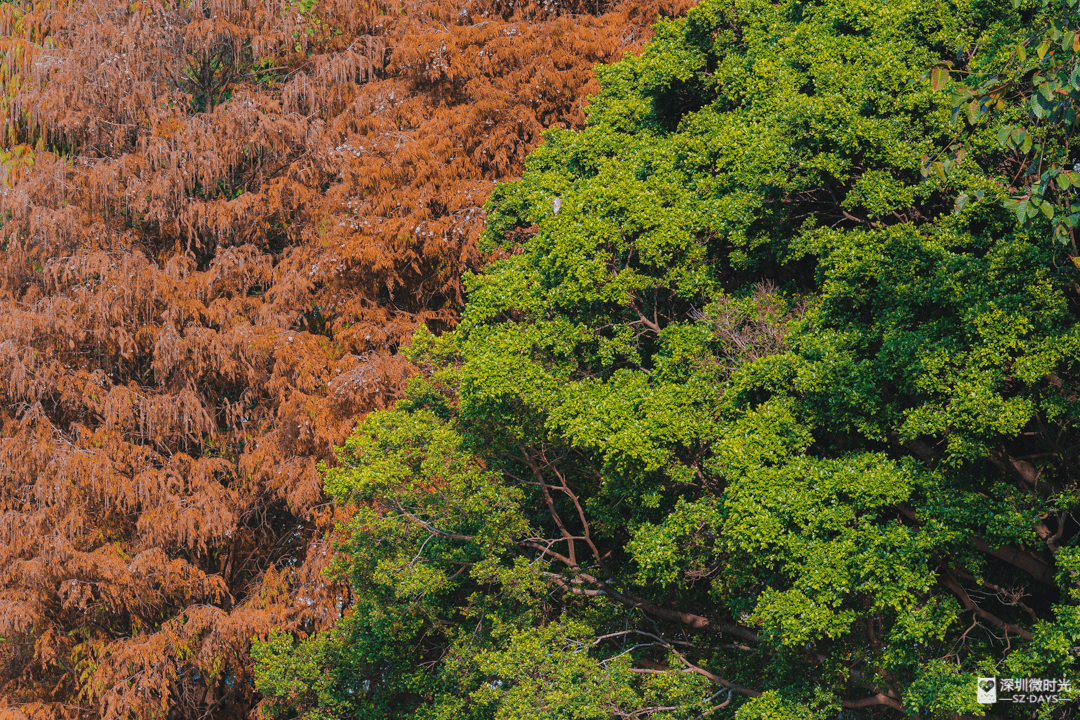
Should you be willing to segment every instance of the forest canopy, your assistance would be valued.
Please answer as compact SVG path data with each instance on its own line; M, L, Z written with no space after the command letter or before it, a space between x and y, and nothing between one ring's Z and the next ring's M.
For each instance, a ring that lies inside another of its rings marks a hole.
M528 159L522 180L497 186L487 203L482 246L496 256L480 273L465 274L465 311L452 331L418 329L405 353L420 370L394 408L370 413L323 471L327 493L351 513L331 573L352 589L352 605L334 627L303 639L285 631L253 646L264 718L719 718L758 719L1023 717L1065 718L1077 711L1076 687L1022 706L981 706L975 690L978 677L1074 679L1080 647L1080 556L1077 500L1080 276L1071 131L1080 84L1075 8L1034 3L894 0L705 0L682 19L661 22L644 52L597 70L600 85L583 130L552 130Z
M23 0L1 3L0 398L0 720L425 718L436 720L1034 718L1060 720L1077 714L1080 642L1080 366L1080 161L1070 144L1080 98L1080 31L1075 0L732 0L512 1L196 0ZM1018 706L977 702L979 677L1067 679L1056 694Z
M657 17L682 13L684 0L435 2L431 0L7 0L0 3L0 94L4 124L0 139L0 716L6 720L249 718L257 702L248 647L274 629L309 633L336 620L349 590L325 578L337 508L326 500L315 464L346 440L358 417L401 396L410 367L396 351L422 321L439 330L457 321L464 271L484 262L476 244L484 202L497 181L518 177L545 127L581 127L586 99L598 90L592 67L640 49Z

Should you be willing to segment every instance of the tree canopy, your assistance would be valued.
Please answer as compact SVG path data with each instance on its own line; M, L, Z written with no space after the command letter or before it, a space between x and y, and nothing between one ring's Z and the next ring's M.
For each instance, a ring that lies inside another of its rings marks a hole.
M410 367L395 351L421 321L440 329L456 322L463 271L483 261L476 245L484 202L496 181L517 177L544 127L580 127L586 98L597 91L592 67L640 48L657 16L681 13L683 0L598 2L273 0L19 0L0 3L2 111L0 222L0 718L247 718L256 702L247 646L274 628L310 632L333 622L349 594L319 573L329 559L335 509L325 498L315 464L346 438L359 416L400 396Z
M741 720L979 716L978 676L1074 678L1080 645L1080 527L1078 520L1080 279L1073 236L1070 139L1077 28L1062 4L900 0L704 0L683 19L661 22L643 54L597 70L600 85L583 130L553 130L529 157L521 181L498 186L488 201L483 245L497 259L465 279L466 302L459 326L447 333L418 329L407 352L421 370L394 408L369 414L324 470L327 493L352 513L332 574L352 588L353 604L334 627L306 638L279 632L253 649L264 718L737 718ZM1076 709L1076 688L1056 699L1003 710L1010 717L1067 717ZM1042 211L1043 182L1056 182L1053 212Z

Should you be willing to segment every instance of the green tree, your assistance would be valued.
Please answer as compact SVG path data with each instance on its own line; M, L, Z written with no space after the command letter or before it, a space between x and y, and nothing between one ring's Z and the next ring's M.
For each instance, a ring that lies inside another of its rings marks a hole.
M328 493L356 509L337 567L356 599L334 631L301 641L281 634L255 650L267 716L467 718L699 718L734 710L739 719L982 715L974 689L978 676L1072 677L1080 634L1080 528L1077 524L1078 272L1046 219L1020 222L1007 205L1009 153L997 136L1026 109L1005 107L958 133L952 99L929 69L958 56L973 74L1006 67L1032 16L993 2L708 0L682 20L662 24L644 54L598 70L602 88L582 132L553 132L531 156L523 180L499 187L488 204L486 242L501 258L467 281L468 300L460 327L437 338L421 329L409 351L423 371L395 409L369 416L326 472ZM1063 697L1006 712L1065 717L1076 701Z

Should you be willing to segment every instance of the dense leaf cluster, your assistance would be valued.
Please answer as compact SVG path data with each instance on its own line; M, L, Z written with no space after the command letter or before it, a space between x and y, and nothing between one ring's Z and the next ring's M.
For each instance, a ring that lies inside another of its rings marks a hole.
M420 329L409 351L424 371L394 409L369 415L325 472L328 493L355 511L336 568L356 600L335 628L300 641L284 632L255 648L267 717L346 718L859 718L982 715L974 687L979 676L1073 678L1080 646L1080 528L1077 524L1079 273L1046 216L1011 211L1008 171L1027 166L997 141L1026 117L1030 106L1010 100L972 120L959 147L952 99L931 69L959 56L973 74L1006 69L1038 10L994 2L889 0L706 0L683 20L662 23L644 54L598 70L601 88L582 132L553 131L530 158L522 181L497 188L488 203L486 241L500 258L467 280L468 301L459 327L439 337ZM999 711L1003 717L1066 717L1076 709L1076 689Z
M1070 157L1070 141L1080 94L1080 29L1070 15L1075 12L1076 3L1068 0L1058 4L1045 0L1021 10L1030 27L1013 46L1003 48L1003 62L989 64L946 61L930 73L936 87L948 86L952 69L963 81L952 86L954 94L954 122L964 116L968 127L977 127L988 116L995 116L998 144L1004 151L998 171L1003 171L998 185L1011 195L1003 204L1016 213L1018 221L1030 229L1038 227L1037 215L1049 219L1055 238L1078 254L1074 233L1080 218L1080 208L1074 188L1080 187L1080 167ZM962 136L967 134L964 127L951 151L965 153ZM928 166L944 176L944 162L929 162ZM959 208L967 203L968 195L958 197Z

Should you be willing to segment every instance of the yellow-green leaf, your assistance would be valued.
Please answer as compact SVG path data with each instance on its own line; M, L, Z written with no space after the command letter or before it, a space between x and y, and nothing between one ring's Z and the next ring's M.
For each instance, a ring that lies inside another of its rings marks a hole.
M974 100L968 104L967 113L970 124L975 125L979 121L981 114L980 102L978 100Z

